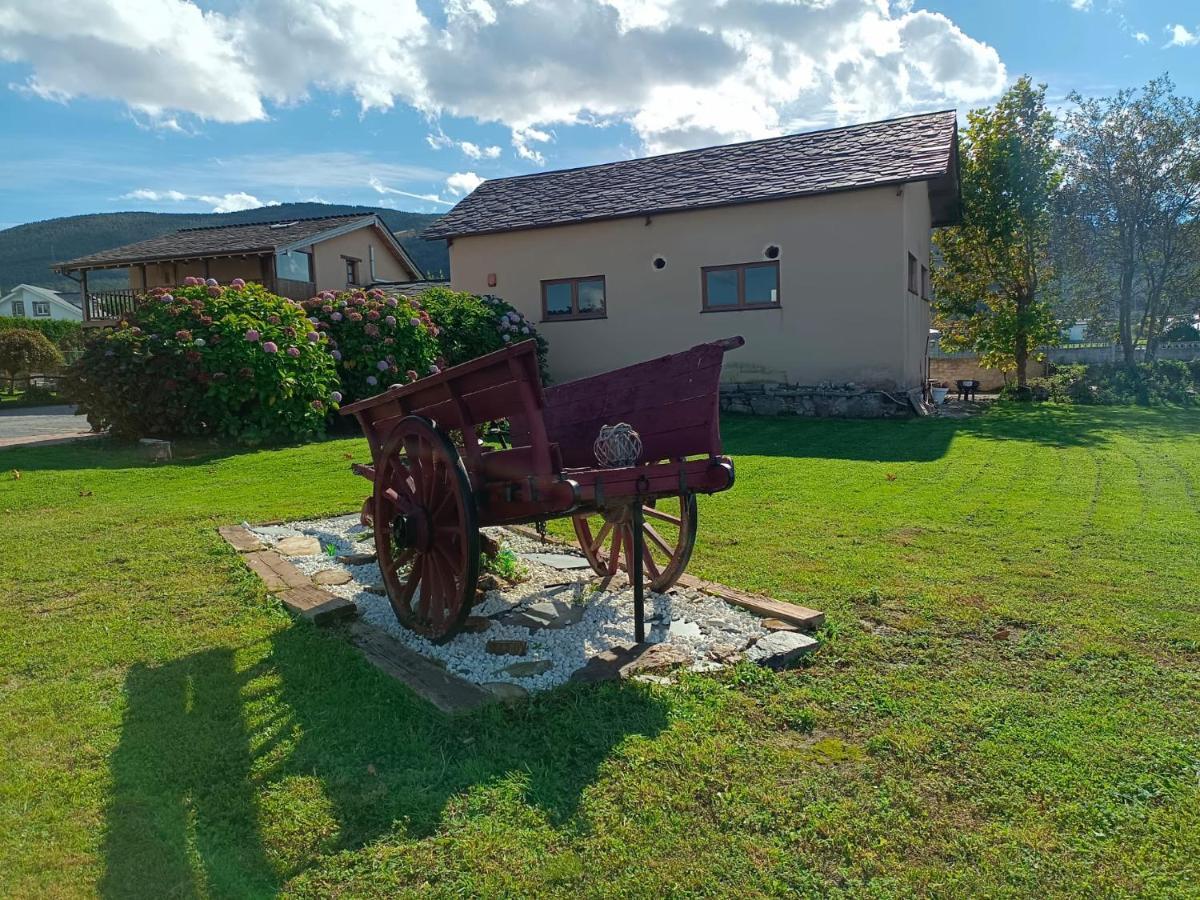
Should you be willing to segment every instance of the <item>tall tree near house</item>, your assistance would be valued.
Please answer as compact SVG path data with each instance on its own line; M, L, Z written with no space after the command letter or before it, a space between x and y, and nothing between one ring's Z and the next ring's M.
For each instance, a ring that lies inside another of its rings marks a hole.
M1064 259L1075 261L1080 283L1090 285L1093 314L1115 314L1117 336L1127 365L1134 365L1138 345L1144 342L1150 359L1170 318L1179 313L1200 280L1200 259L1197 255L1197 218L1200 214L1200 102L1176 96L1171 80L1163 75L1139 91L1126 90L1108 98L1068 97L1076 107L1066 115L1063 140L1066 177L1064 188Z
M935 239L941 260L934 272L935 321L943 333L943 345L950 349L962 348L977 351L985 365L1015 371L1018 388L1027 390L1027 363L1036 346L1055 341L1058 332L1043 293L1053 274L1049 252L1052 202L1059 180L1054 118L1045 108L1045 86L1034 86L1027 75L1018 80L994 107L971 111L961 143L962 224L939 231Z

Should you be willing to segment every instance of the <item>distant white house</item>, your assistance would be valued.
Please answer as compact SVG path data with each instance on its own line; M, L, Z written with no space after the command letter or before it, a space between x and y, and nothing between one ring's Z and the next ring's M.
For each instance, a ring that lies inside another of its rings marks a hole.
M26 284L21 284L0 298L0 316L82 321L82 312L78 304L50 289Z

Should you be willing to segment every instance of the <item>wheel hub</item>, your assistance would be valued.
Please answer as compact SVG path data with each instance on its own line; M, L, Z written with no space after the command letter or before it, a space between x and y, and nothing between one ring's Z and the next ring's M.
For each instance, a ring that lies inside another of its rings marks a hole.
M431 533L427 511L422 508L408 514L397 515L392 521L391 531L393 540L399 550L412 549L419 551L425 551L429 549Z

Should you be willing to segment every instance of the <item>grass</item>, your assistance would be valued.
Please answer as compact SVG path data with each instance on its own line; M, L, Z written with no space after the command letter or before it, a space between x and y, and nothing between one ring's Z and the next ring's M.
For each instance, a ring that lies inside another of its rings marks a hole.
M740 468L734 490L703 501L694 573L827 610L823 647L805 669L777 675L747 666L665 687L627 684L559 690L522 706L447 719L362 661L341 639L289 620L214 533L221 523L330 514L356 509L366 485L346 470L367 451L358 439L273 451L207 454L153 466L129 451L96 443L0 452L0 500L6 536L0 587L0 896L539 895L1128 896L1197 896L1200 878L1200 415L1188 411L1045 407L961 421L822 422L728 418L723 431Z

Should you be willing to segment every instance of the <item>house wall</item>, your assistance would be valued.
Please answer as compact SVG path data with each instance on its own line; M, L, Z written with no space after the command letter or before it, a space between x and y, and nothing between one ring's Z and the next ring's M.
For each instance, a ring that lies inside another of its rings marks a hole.
M407 281L415 279L415 273L410 272L397 257L384 238L379 235L374 228L366 227L316 244L313 262L318 290L344 290L347 286L345 261L342 257L347 256L359 259L359 276L362 286L373 281ZM375 271L373 279L370 268L371 247L374 251Z
M24 302L24 317L58 320L82 321L82 313L78 308L51 300L32 291L25 290L24 285L20 285L11 292L0 299L0 316L12 317L16 314L13 306L14 302ZM47 302L50 316L34 316L34 302Z
M891 187L720 208L454 239L450 247L452 287L503 297L535 321L541 321L541 280L603 274L606 279L606 319L543 322L538 326L549 342L551 374L562 382L738 333L746 338L746 347L726 357L725 379L729 381L804 384L849 382L892 390L919 386L923 373L929 308L906 293L906 252L910 247L928 261L929 202L921 184L900 192ZM701 312L701 266L759 261L772 243L780 247L780 309ZM651 263L657 255L666 258L666 268L657 271ZM488 286L488 273L496 274L495 286Z
M917 257L919 266L924 266L926 272L930 271L931 251L931 213L927 182L907 184L902 195L905 253L902 260L901 299L904 318L902 332L905 358L904 367L904 384L908 386L923 385L928 378L928 346L931 317L930 301L921 295L924 289L920 284L916 294L908 292L907 251Z

